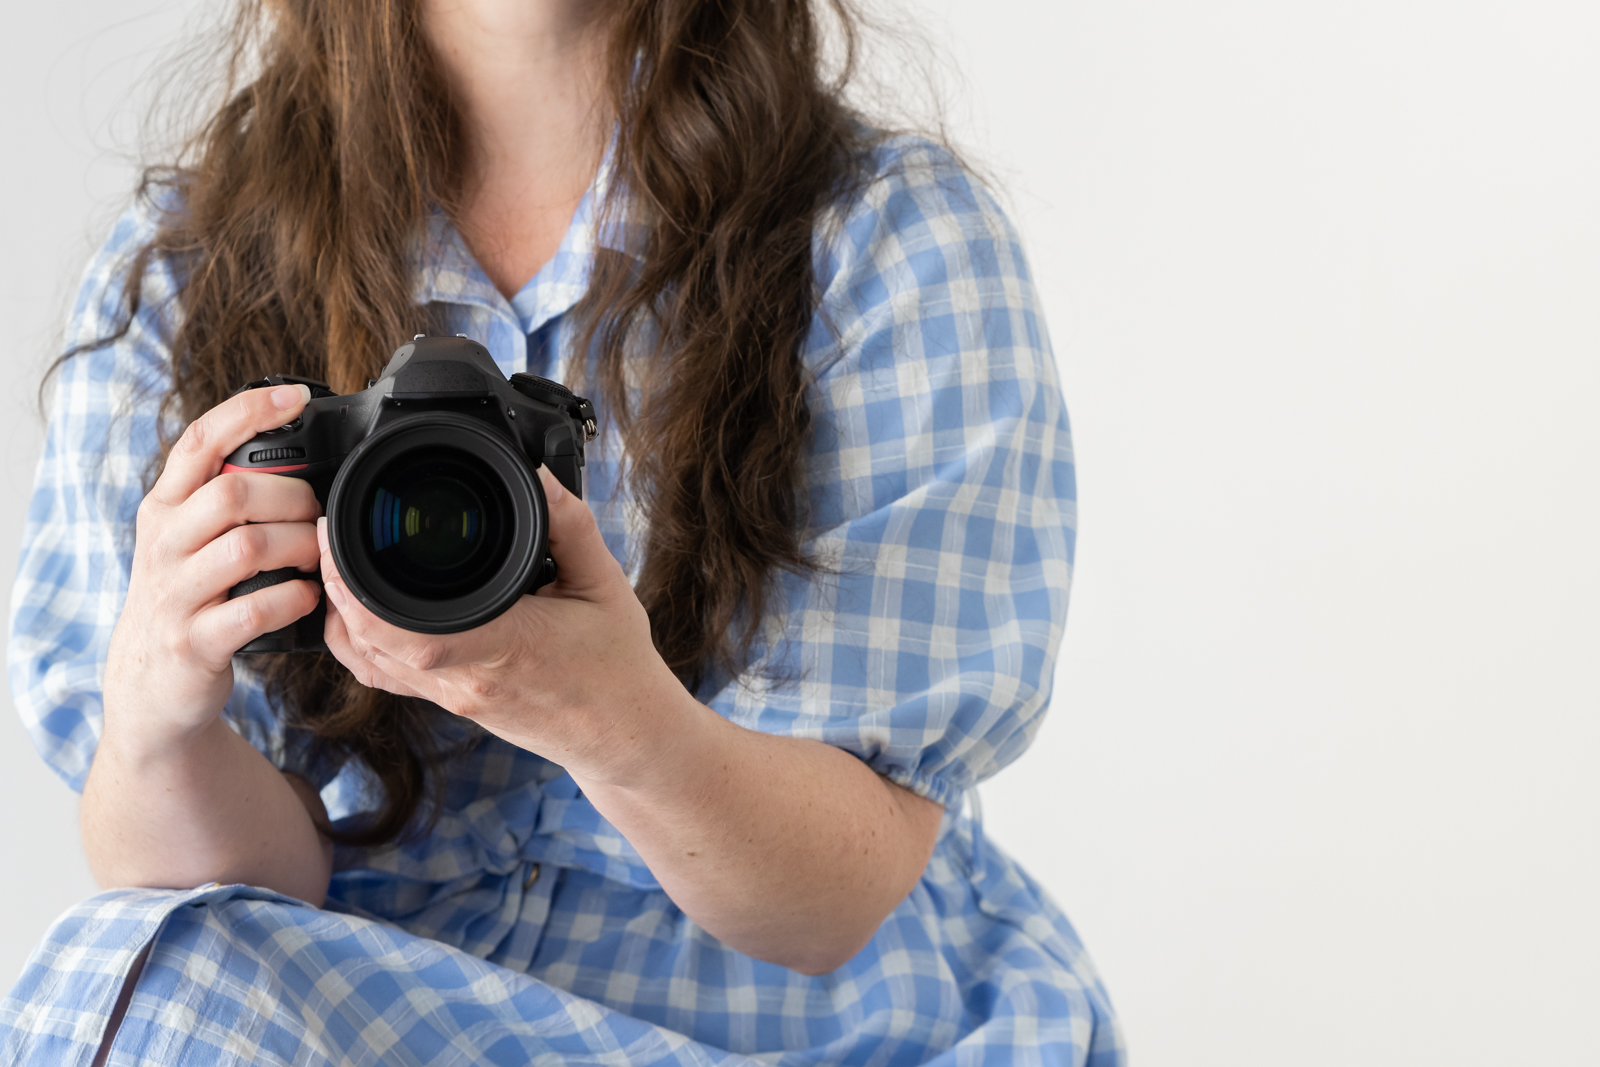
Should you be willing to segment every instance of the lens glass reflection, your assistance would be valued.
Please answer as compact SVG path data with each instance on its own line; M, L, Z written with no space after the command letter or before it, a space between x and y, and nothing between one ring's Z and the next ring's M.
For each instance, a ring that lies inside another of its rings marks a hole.
M387 463L372 482L364 509L369 534L365 548L383 578L402 592L424 599L451 599L467 595L480 587L503 562L510 533L510 505L501 481L488 466L465 451L431 447L404 453Z

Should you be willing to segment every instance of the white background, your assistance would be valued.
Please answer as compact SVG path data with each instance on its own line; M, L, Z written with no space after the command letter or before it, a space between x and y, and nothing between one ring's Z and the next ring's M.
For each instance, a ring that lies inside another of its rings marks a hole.
M1105 975L1139 1064L1596 1064L1600 711L1600 125L1600 7L1575 0L1351 0L1338 4L907 0L924 29L965 74L951 94L952 130L999 179L1032 251L1075 421L1083 507L1076 587L1052 715L1028 756L984 790L989 830L1046 884L1076 922ZM7 206L0 284L6 343L0 569L12 567L39 433L30 398L78 267L130 186L138 75L180 26L183 4L134 0L22 5L9 0L0 200ZM75 805L7 714L0 721L0 981L9 982L51 917L92 889L75 839Z

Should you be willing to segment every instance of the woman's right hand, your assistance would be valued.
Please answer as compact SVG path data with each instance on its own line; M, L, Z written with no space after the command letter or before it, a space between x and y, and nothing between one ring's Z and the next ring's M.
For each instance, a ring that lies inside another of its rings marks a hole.
M218 717L233 688L232 655L249 640L292 623L315 607L320 593L316 581L289 581L229 601L228 589L261 571L293 566L314 573L320 560L314 523L321 510L307 481L261 473L220 473L226 457L256 434L286 424L299 415L310 395L305 386L287 385L246 391L223 402L189 425L174 447L158 480L138 509L135 550L126 602L110 643L104 687L107 728L146 744L162 745L202 729Z
M226 456L259 433L297 418L310 395L303 386L251 389L218 405L189 426L168 457L165 469L139 508L128 597L111 639L104 686L105 725L84 790L81 816L85 853L100 885L184 888L214 881L265 886L317 905L325 898L332 866L332 846L318 831L326 817L315 787L280 771L220 718L233 686L232 655L254 637L287 625L314 608L319 594L315 581L289 581L228 601L228 589L261 570L319 565L314 521L321 511L310 486L302 480L261 473L221 473Z

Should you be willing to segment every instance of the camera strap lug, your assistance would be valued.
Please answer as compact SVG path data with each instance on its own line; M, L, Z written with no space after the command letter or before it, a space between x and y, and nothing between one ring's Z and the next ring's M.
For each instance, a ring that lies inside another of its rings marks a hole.
M517 372L510 377L511 386L524 395L562 409L582 425L586 442L591 442L599 435L596 413L590 400L576 395L564 385L531 373Z

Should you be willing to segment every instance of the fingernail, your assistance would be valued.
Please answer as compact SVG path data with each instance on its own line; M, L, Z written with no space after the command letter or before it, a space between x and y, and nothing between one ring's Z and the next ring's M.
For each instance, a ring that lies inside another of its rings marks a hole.
M326 594L337 610L343 611L347 604L346 594L341 583L333 582L325 585Z
M320 554L329 552L326 521L326 517L319 517L316 522L316 531Z
M270 392L270 397L275 407L282 409L286 409L309 402L311 395L308 386L296 384L276 387Z
M539 470L548 500L552 502L559 499L566 491L562 484L546 466L541 465Z

